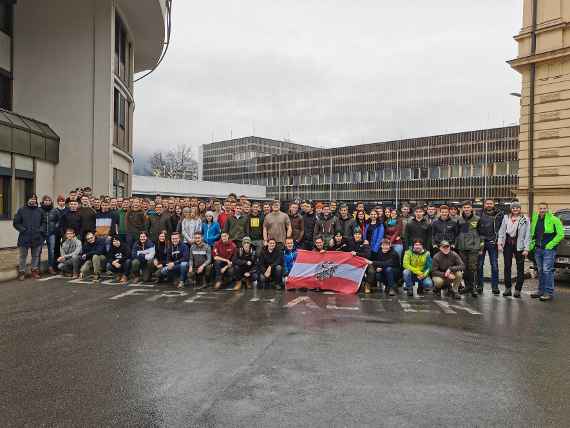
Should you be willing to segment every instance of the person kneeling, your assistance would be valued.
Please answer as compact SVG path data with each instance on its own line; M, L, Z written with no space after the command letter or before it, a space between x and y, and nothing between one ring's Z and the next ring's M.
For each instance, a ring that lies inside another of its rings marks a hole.
M400 266L400 259L398 254L392 247L389 239L383 239L381 243L381 250L374 256L372 260L375 273L375 280L385 286L385 292L392 296L396 295L396 278L398 274Z
M200 233L194 233L194 242L190 248L189 255L189 279L190 285L201 290L207 286L207 282L211 275L212 267L211 261L212 259L211 249L209 245L203 241L203 235Z
M114 236L112 239L111 246L107 256L108 263L107 264L107 270L111 272L117 276L116 280L120 280L120 284L126 284L128 281L128 277L130 273L130 264L131 266L130 258L131 254L126 244L122 243L118 236Z
M74 229L70 228L65 231L66 239L61 246L60 256L57 260L58 264L58 269L66 276L71 276L75 279L79 278L80 257L82 250L82 243L76 236Z
M153 262L155 254L155 244L150 240L149 240L146 232L143 231L139 233L139 239L133 244L131 258L131 266L133 277L134 275L133 282L138 283L142 272L143 281L148 282L152 273L153 267Z
M293 238L288 238L285 240L284 259L284 281L286 281L288 276L290 273L296 260L298 251Z
M172 282L178 281L177 285L178 289L183 287L187 279L189 262L189 249L187 244L181 242L181 238L179 232L173 232L171 236L171 245L168 246L167 251L167 263L162 269L162 275L167 277ZM199 235L201 240L201 234L196 233L194 237Z
M276 241L273 239L269 239L267 246L262 252L261 256L259 258L258 262L259 288L265 288L269 287L272 281L275 283L275 288L279 290L281 289L283 270L283 253L276 248Z
M423 241L418 239L413 241L413 247L405 252L403 262L403 276L408 296L412 297L414 284L417 280L418 284L417 295L423 295L426 289L432 289L433 283L429 275L431 270L432 261L429 251L425 250L424 247Z
M454 297L456 299L460 301L461 297L458 290L463 278L463 273L465 266L460 256L455 251L451 250L449 242L444 240L440 242L439 251L433 258L432 273L433 281L437 290L446 289L448 290L448 296Z
M233 259L234 271L234 277L235 285L233 289L236 291L241 289L242 285L244 282L247 289L256 284L257 280L256 266L257 260L255 249L253 248L251 239L247 236L242 239L242 246L237 252Z
M104 266L106 266L106 260L105 256L106 252L106 243L104 239L100 238L96 238L92 232L88 232L86 235L86 241L82 248L82 252L80 258L80 260L83 264L80 271L80 278L84 278L92 272L93 272L93 279L95 282L99 281Z
M223 284L225 279L231 280L233 279L232 260L237 252L237 248L233 241L229 240L229 233L223 232L220 240L216 242L213 252L214 256L215 282L214 289L219 289Z

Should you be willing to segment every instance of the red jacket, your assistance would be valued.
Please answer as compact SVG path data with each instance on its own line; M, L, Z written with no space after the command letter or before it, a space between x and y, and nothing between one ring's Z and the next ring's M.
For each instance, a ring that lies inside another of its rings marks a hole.
M221 239L215 243L214 247L213 256L218 256L231 261L237 252L237 248L233 241L229 240L224 244Z

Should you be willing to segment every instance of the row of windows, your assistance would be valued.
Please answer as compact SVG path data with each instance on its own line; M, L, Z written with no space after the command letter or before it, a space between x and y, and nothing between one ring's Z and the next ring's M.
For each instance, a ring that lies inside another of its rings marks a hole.
M116 14L115 23L115 51L114 72L129 88L132 81L133 70L132 63L132 45L128 39L126 28L120 17Z
M127 173L118 169L113 168L113 193L114 197L128 197L128 181L129 177Z
M124 95L115 87L114 94L114 126L113 145L130 154L132 150L132 128L130 123L131 121L131 105Z

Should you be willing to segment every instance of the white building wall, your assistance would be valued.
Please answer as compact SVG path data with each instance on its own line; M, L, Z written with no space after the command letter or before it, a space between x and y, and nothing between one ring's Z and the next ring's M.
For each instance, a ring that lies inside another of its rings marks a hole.
M41 199L43 195L49 195L54 201L54 205L57 197L57 195L54 191L55 171L55 165L51 163L39 160L36 160L36 173L35 180L36 192L39 198Z

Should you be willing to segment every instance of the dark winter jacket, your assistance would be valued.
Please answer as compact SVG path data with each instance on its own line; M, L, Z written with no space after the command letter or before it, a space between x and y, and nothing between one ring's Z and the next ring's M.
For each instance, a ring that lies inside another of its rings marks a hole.
M117 261L122 265L131 258L131 252L125 244L121 243L119 247L111 246L110 250L107 254L107 261L110 262Z
M478 231L479 217L474 214L469 217L462 215L458 217L458 223L459 233L456 240L455 246L458 251L467 252L476 252L480 251L483 242L479 235Z
M432 245L431 240L432 234L431 225L424 216L420 222L414 216L407 224L405 230L405 244L406 248L412 247L413 241L418 239L422 240L425 248L431 248Z
M335 232L341 232L344 238L348 240L353 238L354 231L357 227L357 223L356 223L355 219L350 216L344 219L340 217L336 218L335 225ZM365 233L362 230L361 233Z
M107 253L105 244L105 240L100 238L96 238L94 243L90 243L85 241L82 246L81 257L83 261L91 260L94 255L104 255Z
M78 211L72 211L68 210L68 211L64 213L60 221L60 233L64 236L66 229L74 229L76 236L80 237L81 225L81 218Z
M263 220L261 214L255 215L251 214L248 216L249 222L249 237L254 241L259 241L263 240Z
M303 228L304 232L303 241L311 243L313 242L316 219L314 212L312 213L303 213L303 221L304 225Z
M176 245L172 244L167 247L166 258L167 263L174 263L176 266L183 262L189 262L190 258L190 249L187 244L183 243L184 242L180 242ZM206 247L208 245L202 244Z
M260 272L264 272L270 266L274 267L277 266L284 266L283 253L276 248L271 252L266 248L264 248L258 260L258 267Z
M398 254L394 249L390 248L390 250L386 253L381 251L374 255L372 261L375 268L383 268L390 267L396 269L400 269L400 258Z
M14 218L13 223L14 228L19 232L18 241L17 243L18 247L29 248L36 247L42 245L46 237L45 232L47 229L47 218L42 212L41 207L25 205L18 210Z
M299 243L303 241L304 231L304 221L302 216L298 213L293 216L289 214L292 230L292 237L295 243Z
M402 244L402 240L401 238L403 227L401 219L396 219L394 223L394 219L386 219L384 226L384 235L385 239L389 239L392 245Z
M168 262L168 254L170 250L170 246L167 242L163 242L155 241L156 242L155 247L155 254L154 258L159 264L164 265Z
M150 261L154 258L156 250L155 249L155 244L151 240L147 239L143 245L138 239L133 245L131 255L131 259L133 260L137 259L142 262L146 261Z
M370 258L370 247L367 243L366 245L363 240L356 242L353 237L352 239L346 241L347 244L344 250L346 252L356 252L356 256L362 257L368 259Z
M326 218L324 215L316 219L314 230L313 239L322 238L325 242L325 247L327 247L330 239L334 237L335 232L335 228L336 218L331 215Z
M234 257L232 261L233 264L243 271L252 270L256 268L257 264L257 258L254 246L250 246L250 251L246 253L243 247L239 248ZM246 264L250 261L250 265Z
M241 241L244 237L249 235L249 219L247 215L242 215L238 218L232 215L233 216L228 216L223 227L223 231L229 234L230 240L235 241Z
M497 210L494 209L489 212L485 210L482 211L477 229L480 237L485 241L497 242L498 236L499 231L502 223L503 218L503 214Z
M78 209L78 210L81 221L80 230L80 234L83 239L87 232L91 232L95 233L96 229L96 211L90 207L85 206Z
M444 277L445 273L448 269L452 272L465 271L465 265L460 256L456 252L452 250L447 256L440 251L434 256L432 260L432 276Z
M46 218L42 222L47 228L43 231L45 236L50 236L54 234L58 231L59 223L59 215L58 210L54 208L50 204L49 208L43 205L40 208L43 214Z
M437 247L441 242L445 240L449 242L453 246L455 245L455 241L459 233L458 223L454 220L450 218L444 220L440 217L432 223L432 246Z
M146 215L142 209L138 210L128 210L125 218L126 226L126 233L133 238L138 239L141 231L147 231L147 219Z

